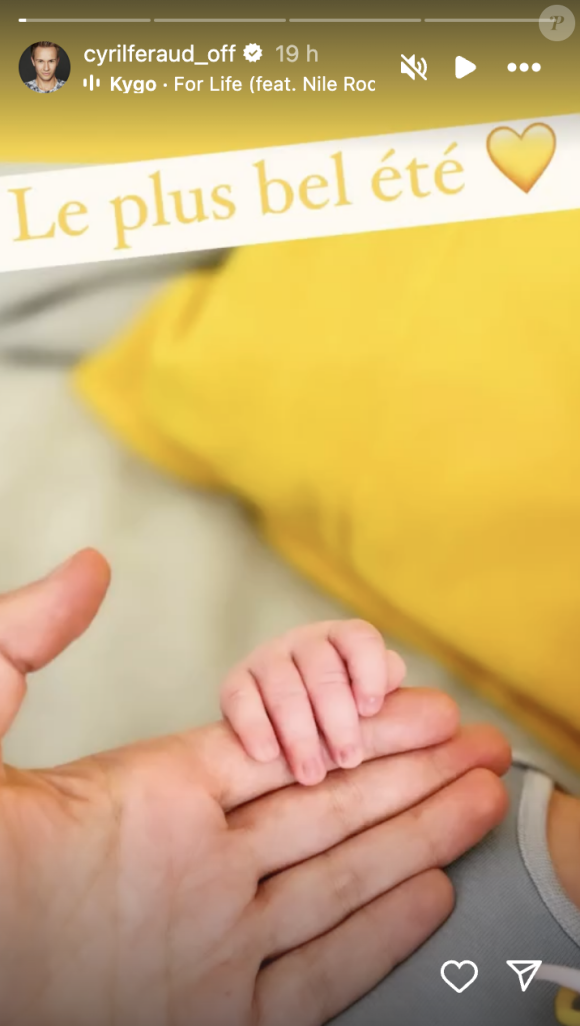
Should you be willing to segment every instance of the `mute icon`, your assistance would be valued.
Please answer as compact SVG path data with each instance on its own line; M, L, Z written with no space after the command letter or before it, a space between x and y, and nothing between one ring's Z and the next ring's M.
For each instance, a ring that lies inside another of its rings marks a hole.
M424 58L419 58L415 62L415 55L408 58L401 54L401 73L407 75L413 80L415 80L415 74L419 75L426 82L427 63Z

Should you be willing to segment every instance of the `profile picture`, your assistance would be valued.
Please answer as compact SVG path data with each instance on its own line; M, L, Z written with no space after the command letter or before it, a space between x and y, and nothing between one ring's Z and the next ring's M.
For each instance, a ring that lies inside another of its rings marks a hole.
M70 60L66 52L55 41L36 41L26 48L20 59L19 70L22 81L32 92L41 93L50 93L58 91L66 84L70 74Z

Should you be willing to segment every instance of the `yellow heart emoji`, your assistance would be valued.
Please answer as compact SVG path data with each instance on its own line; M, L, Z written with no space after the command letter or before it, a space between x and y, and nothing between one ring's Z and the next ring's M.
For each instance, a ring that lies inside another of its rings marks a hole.
M504 175L526 193L528 193L549 165L556 149L556 135L547 124L535 123L530 125L520 134L511 128L502 126L493 130L487 138L487 150L492 161Z

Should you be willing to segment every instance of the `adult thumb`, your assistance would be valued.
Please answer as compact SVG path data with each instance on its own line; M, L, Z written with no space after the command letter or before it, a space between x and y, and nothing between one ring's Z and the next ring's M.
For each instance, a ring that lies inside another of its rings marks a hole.
M18 712L26 691L26 675L47 665L87 629L101 605L107 591L110 580L110 569L105 559L96 551L88 549L78 553L43 579L10 593L0 596L0 739L4 737Z

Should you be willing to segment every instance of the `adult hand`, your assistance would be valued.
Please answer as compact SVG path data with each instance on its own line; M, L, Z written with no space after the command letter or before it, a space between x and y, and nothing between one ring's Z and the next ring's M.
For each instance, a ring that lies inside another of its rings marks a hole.
M318 1026L353 1002L424 941L449 914L454 896L441 868L479 840L503 816L505 793L495 774L505 771L510 756L501 736L486 727L458 733L456 707L442 694L410 689L389 695L381 715L362 724L366 763L354 770L332 772L316 789L293 785L286 763L257 764L248 758L225 724L119 749L46 772L23 772L3 764L0 771L0 1023L15 1026L192 1026ZM106 593L109 569L96 552L82 553L45 580L0 599L0 730L3 735L16 715L25 690L25 674L46 664L87 627Z

